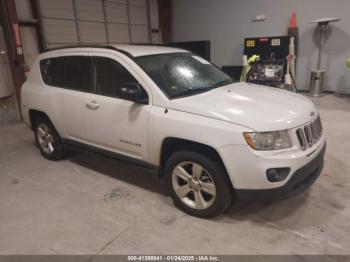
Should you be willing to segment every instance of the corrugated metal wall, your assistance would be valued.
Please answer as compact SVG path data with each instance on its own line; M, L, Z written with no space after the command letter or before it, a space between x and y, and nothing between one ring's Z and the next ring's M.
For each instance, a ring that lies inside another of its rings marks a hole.
M95 44L118 43L150 43L149 7L148 0L39 0L39 6L45 44L45 48L49 48L73 44Z

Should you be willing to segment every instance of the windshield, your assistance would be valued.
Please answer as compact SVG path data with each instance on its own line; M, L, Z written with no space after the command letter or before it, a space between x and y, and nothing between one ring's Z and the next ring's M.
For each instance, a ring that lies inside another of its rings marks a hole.
M138 64L149 76L165 93L170 98L174 98L183 97L209 91L215 88L229 84L233 82L231 78L212 64L199 56L189 53L170 53L166 54L163 54L139 57L135 59Z

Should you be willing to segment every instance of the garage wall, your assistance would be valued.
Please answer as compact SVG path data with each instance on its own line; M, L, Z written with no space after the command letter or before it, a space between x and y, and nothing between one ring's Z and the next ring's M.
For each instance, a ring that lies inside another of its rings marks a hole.
M299 25L300 39L297 73L297 84L300 89L308 89L310 69L315 66L317 58L318 34L315 33L315 26L308 22L321 17L338 16L343 20L332 25L329 37L325 46L325 54L323 62L329 71L325 84L325 89L332 91L345 89L350 93L350 72L345 65L346 58L350 56L350 18L349 14L350 6L350 0L233 0L190 0L172 0L173 16L172 27L173 41L206 40L210 40L212 44L212 56L213 62L219 65L236 65L241 64L241 56L243 52L243 41L245 37L285 35L292 11L296 11ZM252 18L260 14L265 14L269 17L265 22L253 23Z
M39 8L43 31L45 48L49 48L73 44L94 44L117 43L150 43L150 29L148 0L39 0Z

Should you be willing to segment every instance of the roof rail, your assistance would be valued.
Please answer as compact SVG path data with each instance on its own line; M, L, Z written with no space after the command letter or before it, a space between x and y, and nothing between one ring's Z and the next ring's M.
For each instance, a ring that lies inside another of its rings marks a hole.
M43 52L45 52L58 50L70 48L99 48L113 50L117 51L129 57L129 58L133 58L132 54L124 50L122 50L110 45L68 45L66 46L62 46L48 49Z
M169 47L169 46L168 44L156 43L135 43L131 45L140 46L162 46Z

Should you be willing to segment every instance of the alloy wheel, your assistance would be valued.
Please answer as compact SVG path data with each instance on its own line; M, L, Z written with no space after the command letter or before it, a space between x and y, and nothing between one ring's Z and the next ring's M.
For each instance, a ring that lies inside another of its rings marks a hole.
M53 133L52 131L46 124L42 123L38 125L36 133L37 134L38 142L40 147L44 152L48 154L52 154L54 150L54 142Z
M196 163L187 161L180 163L175 167L172 173L172 182L173 188L178 198L186 205L194 209L200 209L200 210L209 208L214 202L216 197L216 187L213 179L209 172L204 168L200 165Z

